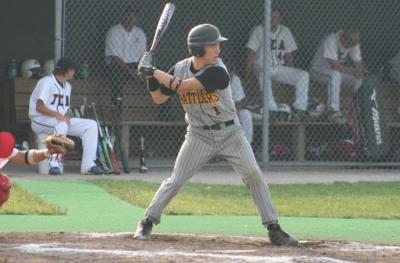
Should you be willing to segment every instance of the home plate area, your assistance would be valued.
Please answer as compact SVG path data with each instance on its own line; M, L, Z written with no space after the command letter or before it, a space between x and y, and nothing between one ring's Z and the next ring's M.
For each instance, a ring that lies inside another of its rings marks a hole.
M82 233L0 233L0 263L7 262L134 262L265 262L309 262L330 263L365 262L400 262L400 246L359 243L347 241L301 241L299 247L277 247L270 244L267 238L257 238L237 236L208 236L173 234L152 234L152 241L138 241L133 239L133 233Z

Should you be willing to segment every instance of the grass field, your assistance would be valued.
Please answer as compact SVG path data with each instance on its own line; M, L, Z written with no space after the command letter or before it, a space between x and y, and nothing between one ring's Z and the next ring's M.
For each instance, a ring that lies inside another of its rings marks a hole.
M38 197L26 190L14 184L12 186L12 196L9 200L0 210L0 215L58 215L62 215L67 214L65 210L58 207L47 202L42 198Z
M373 182L356 183L311 184L293 185L269 185L272 193L274 202L281 216L300 217L345 218L384 219L400 219L400 183L394 182L377 183ZM248 189L244 186L213 185L194 183L187 183L180 191L165 210L165 214L174 215L258 215L251 198ZM97 179L92 182L108 192L129 203L139 207L146 208L160 184L135 180L131 181L126 181L103 179Z

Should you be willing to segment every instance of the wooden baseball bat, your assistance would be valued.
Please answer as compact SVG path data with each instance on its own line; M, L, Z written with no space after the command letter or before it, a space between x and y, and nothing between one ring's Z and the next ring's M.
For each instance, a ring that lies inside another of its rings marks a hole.
M141 173L145 173L149 170L148 169L146 165L144 156L145 154L144 137L142 136L140 136L140 163L139 172Z
M162 36L166 30L171 19L175 9L175 5L171 3L167 3L164 8L158 22L157 26L153 39L152 44L149 51L154 52Z

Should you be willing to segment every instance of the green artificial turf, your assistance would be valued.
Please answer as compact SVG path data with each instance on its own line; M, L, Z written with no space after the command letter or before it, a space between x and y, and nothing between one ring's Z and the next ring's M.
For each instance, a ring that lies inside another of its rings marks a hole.
M144 209L137 207L119 199L93 184L89 182L78 180L37 180L13 179L14 183L66 211L67 215L51 216L25 215L0 215L0 232L49 232L62 231L66 232L77 231L123 232L127 231L131 232L135 230L137 222L143 217ZM279 220L284 229L301 239L312 239L345 240L389 243L400 243L400 220L352 219L319 218L303 217L288 217L280 216ZM154 232L163 233L180 233L214 235L233 235L266 236L266 232L260 221L259 216L216 216L208 215L200 216L180 215L163 215L161 224L154 227Z

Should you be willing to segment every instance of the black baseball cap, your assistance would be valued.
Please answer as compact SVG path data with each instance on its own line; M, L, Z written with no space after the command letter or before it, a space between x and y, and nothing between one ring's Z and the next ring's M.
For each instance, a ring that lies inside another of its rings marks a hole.
M58 70L62 70L75 69L76 71L76 66L75 62L71 59L66 57L62 57L64 58L59 59L57 63L56 68Z

